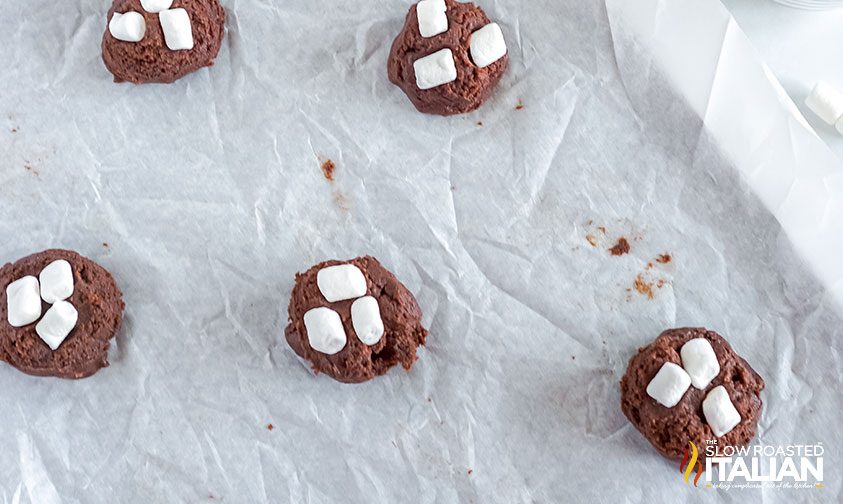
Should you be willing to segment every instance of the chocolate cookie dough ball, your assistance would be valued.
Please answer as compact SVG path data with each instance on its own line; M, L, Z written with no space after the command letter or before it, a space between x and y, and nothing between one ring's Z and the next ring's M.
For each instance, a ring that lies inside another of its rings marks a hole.
M469 112L478 108L487 100L505 72L508 61L506 45L500 27L490 21L482 9L472 3L459 3L454 0L423 0L409 10L403 28L392 45L388 65L389 80L401 88L420 112L441 115L451 115Z
M421 311L414 297L404 285L375 259L367 256L347 261L329 261L318 264L302 274L297 274L288 310L289 322L285 332L287 341L296 354L310 362L314 372L324 373L341 382L352 383L363 382L384 374L392 367L399 363L408 371L416 360L416 348L424 343L428 333L421 325Z
M205 66L211 66L220 49L224 35L225 12L217 0L114 0L107 17L108 21L102 42L103 61L114 77L115 82L150 83L170 83Z
M663 456L675 459L682 458L691 441L698 447L700 460L704 460L707 442L716 440L719 447L748 445L754 437L762 408L760 393L765 385L763 379L741 358L735 353L727 341L715 332L700 328L685 328L665 331L651 344L641 349L631 358L626 372L621 381L621 407L627 418Z
M121 293L109 272L90 260L74 252L65 250L49 250L23 258L0 268L0 357L20 371L33 375L77 379L89 376L108 365L107 355L111 340L117 333L121 325L124 306Z

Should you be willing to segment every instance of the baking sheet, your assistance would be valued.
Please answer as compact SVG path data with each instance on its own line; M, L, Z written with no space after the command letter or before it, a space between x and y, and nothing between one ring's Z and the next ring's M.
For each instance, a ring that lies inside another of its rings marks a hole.
M228 34L216 65L169 86L114 85L100 60L99 47L108 2L3 1L0 18L0 59L8 67L2 74L0 150L0 257L8 261L50 246L67 246L95 259L113 272L127 299L126 323L110 352L111 367L80 382L32 378L0 366L0 497L4 503L209 502L594 502L711 501L712 491L688 489L672 463L658 456L620 413L618 383L630 355L668 326L703 325L722 332L767 381L759 438L764 443L824 443L828 468L840 455L841 314L826 282L794 242L702 120L688 96L627 24L629 14L614 1L550 0L482 2L489 15L501 23L510 47L510 68L494 98L477 113L447 119L421 116L385 77L385 57L410 2L225 1ZM310 374L282 340L292 276L318 260L375 254L416 293L432 335L410 374L397 370L369 384L347 386ZM839 501L842 483L829 476L821 493L775 490L717 491L721 501ZM641 5L664 27L673 22L662 2ZM615 257L607 251L621 236L630 239L631 253ZM700 16L701 32L716 40L720 24ZM324 177L319 165L330 158L337 166L332 183ZM650 264L661 254L671 254L671 262Z

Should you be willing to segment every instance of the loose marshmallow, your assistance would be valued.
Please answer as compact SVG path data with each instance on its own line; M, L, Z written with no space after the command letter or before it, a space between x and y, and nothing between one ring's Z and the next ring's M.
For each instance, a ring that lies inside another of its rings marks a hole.
M457 72L452 51L446 48L424 57L420 58L414 62L414 69L417 85L419 89L426 90L454 81L457 77Z
M65 260L55 260L43 269L39 276L40 288L40 296L46 302L51 304L65 300L73 294L74 290L74 282L72 270L70 263Z
M304 320L310 345L315 350L330 355L336 354L345 347L347 340L342 322L338 313L326 307L319 307L307 311L304 316Z
M682 398L685 392L689 387L691 383L691 379L682 367L670 362L666 362L648 385L646 391L648 395L666 407L670 408L676 405Z
M721 437L729 432L740 423L741 417L731 401L727 390L721 385L711 390L703 401L703 412L707 422L716 436Z
M841 117L836 124L835 127L840 134L843 135L843 117Z
M709 384L720 372L720 367L718 359L709 341L704 338L695 338L685 343L680 350L683 368L687 372L691 379L691 383L698 389L705 389Z
M173 0L141 0L141 4L144 10L150 13L158 13L162 11L167 10L172 6Z
M342 264L321 269L317 274L317 284L322 294L328 302L335 302L360 297L366 294L367 287L366 280L361 270L357 267L351 264Z
M419 29L421 36L425 38L429 38L448 31L448 21L446 13L447 8L444 0L421 0L417 5L417 13Z
M472 33L470 40L470 50L471 58L478 67L483 68L493 63L504 56L507 52L506 44L501 29L497 23L491 23Z
M36 321L40 318L42 305L38 280L35 276L26 276L8 285L6 289L7 303L7 318L10 325L14 327L23 327Z
M835 125L843 116L843 94L826 82L819 80L804 103L818 116L824 121L830 125Z
M144 38L146 30L146 23L142 14L134 11L130 11L122 14L118 13L114 13L109 24L109 30L112 36L119 40L129 42L139 42Z
M174 51L181 50L188 50L194 47L191 22L188 14L186 10L181 7L176 9L164 10L159 13L159 18L164 35L166 44L168 48Z
M75 327L78 320L78 315L77 311L71 303L64 301L59 301L52 306L36 326L36 332L47 345L53 350L57 349Z
M366 296L355 300L351 308L352 324L358 339L367 345L374 345L378 343L384 334L384 326L382 321L378 303L374 297Z

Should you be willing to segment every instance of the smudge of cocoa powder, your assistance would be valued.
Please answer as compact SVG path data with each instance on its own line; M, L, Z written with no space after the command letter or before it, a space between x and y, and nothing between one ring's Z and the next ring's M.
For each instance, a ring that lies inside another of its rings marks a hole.
M591 246L596 248L598 245L598 243L595 237L594 236L589 234L589 235L586 236L586 239Z
M662 264L666 264L672 261L672 256L669 254L665 253L658 256L656 259L657 262Z
M336 167L332 160L328 159L322 163L321 167L324 177L329 181L334 181L334 171Z
M630 245L628 241L625 237L621 237L614 246L608 249L612 256L621 256L629 253L630 249Z

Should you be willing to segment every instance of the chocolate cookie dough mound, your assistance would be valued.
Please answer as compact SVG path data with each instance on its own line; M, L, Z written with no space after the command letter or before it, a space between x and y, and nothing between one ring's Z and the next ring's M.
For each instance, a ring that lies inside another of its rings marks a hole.
M33 375L77 379L89 376L108 365L107 355L111 340L117 333L121 325L124 307L121 293L110 273L94 262L74 252L65 250L48 250L24 258L0 268L0 353L7 362L21 371ZM29 318L20 320L21 313L26 313L26 305L35 310ZM12 283L27 284L28 279L33 284L19 289Z
M421 311L415 298L404 285L375 259L367 256L347 261L329 261L318 264L302 274L297 274L288 310L289 322L285 332L287 341L296 354L310 362L314 372L324 373L341 382L357 383L366 381L383 374L399 363L408 371L416 360L416 348L425 343L427 332L421 325Z
M225 13L218 0L114 0L107 17L108 21L102 42L103 61L114 77L115 82L150 83L171 83L200 68L212 65L220 49L224 35Z
M743 359L736 354L727 341L715 332L700 328L684 328L665 331L651 344L641 349L631 358L626 372L621 381L621 407L627 418L665 458L681 459L692 441L698 447L700 460L704 460L707 441L716 440L719 447L748 445L754 437L762 408L760 393L764 387L764 381Z
M389 80L401 88L420 112L441 115L451 115L469 112L478 108L488 99L507 68L508 59L502 33L497 24L491 22L482 9L472 3L459 3L453 0L425 0L412 7L406 17L404 26L392 45L388 65Z

